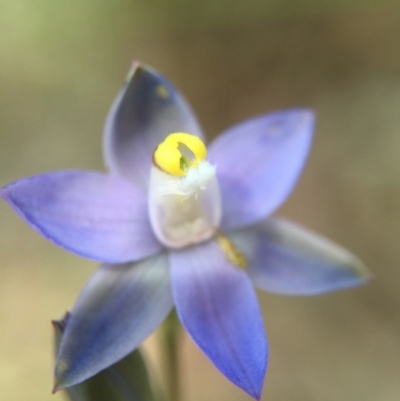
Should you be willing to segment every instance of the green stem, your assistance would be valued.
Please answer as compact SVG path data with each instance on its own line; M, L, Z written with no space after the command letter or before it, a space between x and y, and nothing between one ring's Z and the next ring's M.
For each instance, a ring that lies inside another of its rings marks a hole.
M180 323L174 309L167 318L163 325L161 336L162 336L161 341L163 355L164 373L165 375L169 401L179 401L180 396L179 385L179 353Z

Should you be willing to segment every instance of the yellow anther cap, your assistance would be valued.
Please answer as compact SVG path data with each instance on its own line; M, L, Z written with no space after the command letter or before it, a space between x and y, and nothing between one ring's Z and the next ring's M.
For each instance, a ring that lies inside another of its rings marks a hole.
M199 162L205 160L207 154L207 150L205 145L199 137L186 133L173 133L168 135L164 141L158 145L153 156L154 163L163 171L175 176L185 176L187 172L188 168L197 166Z

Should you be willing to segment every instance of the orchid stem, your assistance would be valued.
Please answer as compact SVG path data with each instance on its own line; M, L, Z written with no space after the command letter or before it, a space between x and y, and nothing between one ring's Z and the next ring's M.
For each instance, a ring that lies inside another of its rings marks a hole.
M180 397L179 380L179 349L180 327L180 323L174 309L167 318L162 328L162 344L164 369L164 373L166 377L166 384L169 397L168 396L169 401L179 401Z

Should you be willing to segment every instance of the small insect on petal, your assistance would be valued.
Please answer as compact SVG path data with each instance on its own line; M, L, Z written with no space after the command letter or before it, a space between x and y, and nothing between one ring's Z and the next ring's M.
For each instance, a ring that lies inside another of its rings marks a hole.
M216 240L219 246L229 261L231 261L235 265L242 268L247 268L247 261L244 255L235 245L230 239L220 232L216 237Z

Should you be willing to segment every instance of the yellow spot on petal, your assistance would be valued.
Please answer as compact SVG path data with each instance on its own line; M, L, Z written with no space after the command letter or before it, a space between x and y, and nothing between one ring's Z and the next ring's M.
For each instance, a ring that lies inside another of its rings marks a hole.
M66 361L61 360L58 364L57 366L57 370L60 372L62 372L66 370L68 366L68 363L67 365Z
M156 91L158 96L162 98L168 98L169 94L168 90L167 89L164 85L161 84L157 86Z
M222 233L218 233L216 239L219 246L224 253L228 260L237 266L243 268L247 268L247 261L245 257L241 251L235 246L231 240Z
M185 133L173 133L168 135L164 141L158 145L153 155L153 161L161 170L175 176L185 176L189 167L197 167L197 165L207 157L207 150L205 144L196 136Z

